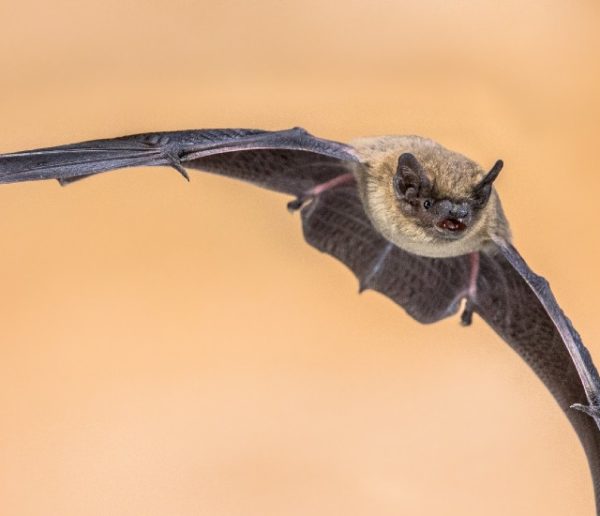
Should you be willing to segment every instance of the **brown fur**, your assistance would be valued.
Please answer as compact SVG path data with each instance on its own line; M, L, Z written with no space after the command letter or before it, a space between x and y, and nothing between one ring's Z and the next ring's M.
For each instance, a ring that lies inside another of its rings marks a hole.
M374 226L388 239L403 249L416 254L435 257L450 257L486 249L493 236L498 236L509 242L511 234L497 194L494 189L488 202L464 234L458 240L447 240L434 231L419 224L413 219L403 214L399 206L392 180L396 170L398 158L402 153L410 152L418 159L433 185L433 195L437 198L445 198L457 201L469 200L475 186L482 180L486 173L478 164L462 155L451 151L431 140L417 136L385 136L360 139L350 142L357 150L363 164L355 167L354 172L365 209Z

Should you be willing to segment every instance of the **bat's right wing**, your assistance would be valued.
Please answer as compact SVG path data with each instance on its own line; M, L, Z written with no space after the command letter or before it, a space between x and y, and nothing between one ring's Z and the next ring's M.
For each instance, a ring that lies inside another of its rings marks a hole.
M0 155L0 183L6 183L36 180L56 179L63 185L103 172L129 167L152 166L165 166L174 168L187 178L186 168L199 169L247 181L269 189L299 196L316 185L324 183L346 172L349 164L358 160L352 147L336 142L315 137L300 128L279 131L267 131L251 129L206 129L182 131L147 133L85 142Z
M129 167L148 166L172 166L185 175L185 168L198 169L246 181L270 189L302 197L313 188L320 187L349 174L349 169L359 160L353 148L344 144L315 137L300 128L281 131L267 131L251 129L209 129L141 134L65 145L0 155L0 183L53 179L65 184L103 172ZM371 225L365 214L355 184L346 180L346 184L322 191L301 211L307 242L335 256L350 267L360 280L361 288L370 288L388 295L420 322L434 322L457 311L469 272L468 259L443 260L420 257L406 253L384 239Z

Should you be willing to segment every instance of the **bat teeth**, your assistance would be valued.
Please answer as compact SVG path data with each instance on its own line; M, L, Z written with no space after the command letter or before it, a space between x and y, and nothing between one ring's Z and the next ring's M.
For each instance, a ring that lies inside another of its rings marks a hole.
M453 232L460 232L464 231L467 227L463 222L457 219L453 218L448 218L441 221L438 225L438 227Z

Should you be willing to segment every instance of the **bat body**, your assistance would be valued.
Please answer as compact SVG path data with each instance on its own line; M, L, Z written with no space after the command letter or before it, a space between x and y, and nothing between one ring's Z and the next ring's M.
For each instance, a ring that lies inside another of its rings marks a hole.
M389 297L420 323L432 323L457 313L463 303L462 323L470 324L474 312L484 319L530 366L549 389L573 425L583 445L592 473L597 504L600 508L600 379L586 347L551 293L547 281L533 273L511 243L510 230L493 184L503 165L499 160L488 172L470 159L448 150L433 141L415 136L391 136L359 139L349 145L317 138L299 128L274 132L245 129L215 129L142 134L0 155L0 183L56 179L63 185L109 170L140 166L171 166L187 178L186 169L196 169L235 178L296 197L288 205L289 210L299 210L305 239L310 245L337 258L351 269L359 281L360 289L373 289Z

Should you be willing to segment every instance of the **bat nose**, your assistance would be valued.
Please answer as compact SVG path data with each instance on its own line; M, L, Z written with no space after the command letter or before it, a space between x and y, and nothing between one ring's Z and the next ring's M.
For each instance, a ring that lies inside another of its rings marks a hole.
M469 213L469 208L464 205L465 204L461 205L454 204L450 210L449 213L450 217L458 219L462 219L467 217Z

